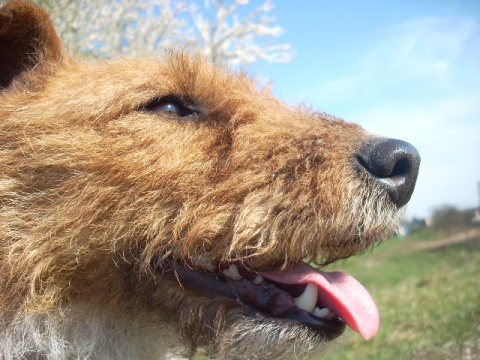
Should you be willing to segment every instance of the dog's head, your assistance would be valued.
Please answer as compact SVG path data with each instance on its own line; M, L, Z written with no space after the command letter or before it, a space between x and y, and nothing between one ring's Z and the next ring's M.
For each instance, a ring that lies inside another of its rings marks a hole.
M60 305L64 310L79 300L93 307L105 306L115 317L132 309L160 321L175 324L192 347L205 346L211 353L228 358L291 358L291 353L302 355L343 333L346 324L368 340L378 329L378 312L367 291L354 279L344 273L323 271L308 264L324 265L362 252L392 235L401 220L402 210L412 194L420 161L417 151L404 141L373 137L354 124L303 107L293 108L272 97L267 90L258 90L247 76L212 67L203 58L170 53L162 60L120 60L82 64L67 56L44 11L22 1L5 6L0 13L0 157L2 168L0 198L1 270L3 302L13 304L10 311L48 311Z

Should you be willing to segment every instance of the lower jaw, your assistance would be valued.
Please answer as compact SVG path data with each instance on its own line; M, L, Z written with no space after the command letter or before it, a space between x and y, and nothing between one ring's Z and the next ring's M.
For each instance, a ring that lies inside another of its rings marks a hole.
M249 313L242 312L245 316L240 317L236 316L234 320L227 323L220 333L216 333L212 343L204 345L209 353L221 359L250 360L262 360L266 359L287 360L309 358L319 358L325 354L331 344L336 342L330 342L333 338L306 325L286 319L274 318L262 314L251 308Z
M297 328L302 328L309 331L322 342L334 340L343 334L346 328L345 324L339 319L327 321L329 322L323 321L312 316L308 313L298 308L293 308L286 312L278 316L274 317L246 304L244 304L246 316L265 324L273 324L280 327Z

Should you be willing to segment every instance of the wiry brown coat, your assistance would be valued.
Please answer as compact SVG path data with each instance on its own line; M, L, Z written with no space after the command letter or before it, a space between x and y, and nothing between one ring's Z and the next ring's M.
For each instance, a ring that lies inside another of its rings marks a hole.
M303 107L293 108L273 98L267 89L258 91L248 76L213 67L201 58L179 53L166 55L163 60L122 60L82 63L68 57L43 11L25 2L14 2L0 12L0 78L5 89L0 94L0 358L164 358L168 345L183 351L185 342L193 348L204 346L218 357L259 359L284 355L289 347L302 354L315 345L308 330L291 329L280 336L278 329L247 320L238 302L183 288L173 273L163 274L159 267L166 260L187 265L204 253L214 263L244 261L257 270L291 266L303 260L329 262L361 252L392 234L399 220L399 210L389 202L388 194L367 176L355 170L353 156L368 136L360 127ZM170 118L151 105L154 99L182 100L196 111L184 118Z

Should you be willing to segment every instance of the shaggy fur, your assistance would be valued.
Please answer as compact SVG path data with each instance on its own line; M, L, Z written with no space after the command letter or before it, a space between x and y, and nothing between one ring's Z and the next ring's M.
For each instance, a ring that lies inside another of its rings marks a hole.
M393 205L386 191L365 173L356 170L354 155L370 136L358 126L305 108L293 108L272 97L267 89L258 91L247 76L216 68L201 58L179 53L166 55L163 60L120 60L86 63L79 62L67 56L44 11L28 3L16 0L0 10L0 168L0 359L165 359L182 354L187 357L201 347L212 356L224 359L293 359L320 347L324 340L310 328L265 317L249 316L242 303L183 284L175 267L195 268L195 259L204 256L217 265L240 261L256 271L281 267L288 268L304 260L324 264L365 251L394 232L403 212ZM180 103L183 114L165 109L164 104Z

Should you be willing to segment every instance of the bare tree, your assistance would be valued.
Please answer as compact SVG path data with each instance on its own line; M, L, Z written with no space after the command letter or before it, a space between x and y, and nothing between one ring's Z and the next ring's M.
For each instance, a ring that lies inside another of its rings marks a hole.
M225 62L233 64L250 64L261 58L269 62L288 62L292 57L290 44L272 45L258 39L268 37L278 37L284 30L279 26L274 24L275 18L269 14L273 8L272 0L268 0L260 6L242 17L238 16L237 12L240 7L248 4L249 0L238 1L212 0L205 0L203 9L195 7L192 12L196 42L190 47L197 51L202 50L214 63Z
M283 31L278 25L274 25L275 19L270 14L273 8L272 1L267 0L260 6L241 16L239 14L244 12L250 0L198 0L194 1L170 0L104 0L100 1L84 0L33 0L46 9L52 17L56 28L69 50L74 53L101 58L121 56L133 56L152 55L167 48L174 48L203 53L214 62L218 63L222 62L230 64L250 64L260 59L272 62L285 62L290 60L293 55L289 44L278 45L269 43L267 39L279 36Z
M472 226L472 221L471 221L474 216L474 210L461 210L453 206L449 205L445 205L435 209L433 212L433 228L444 232L448 235L452 235L456 233L460 232Z

